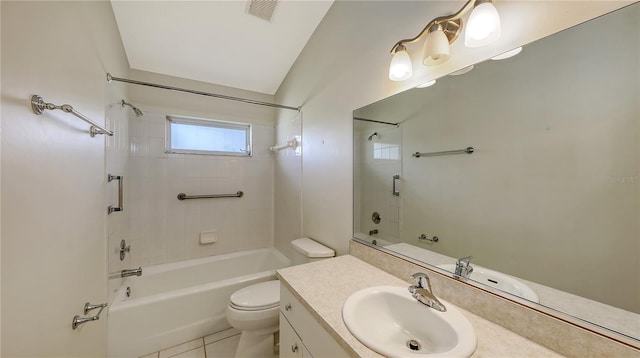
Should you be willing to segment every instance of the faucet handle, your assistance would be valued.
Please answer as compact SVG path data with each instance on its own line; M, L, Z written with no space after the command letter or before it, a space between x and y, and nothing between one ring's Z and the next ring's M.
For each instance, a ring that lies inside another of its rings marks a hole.
M429 278L426 274L421 272L413 273L410 277L415 280L415 288L419 288L426 289L428 287L430 291L430 282Z

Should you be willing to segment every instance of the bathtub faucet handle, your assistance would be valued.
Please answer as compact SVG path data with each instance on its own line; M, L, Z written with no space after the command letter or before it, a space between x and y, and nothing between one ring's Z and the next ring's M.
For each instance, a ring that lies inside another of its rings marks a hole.
M125 240L121 240L119 249L120 259L122 261L124 260L126 253L129 253L130 251L130 245L126 245L126 241Z

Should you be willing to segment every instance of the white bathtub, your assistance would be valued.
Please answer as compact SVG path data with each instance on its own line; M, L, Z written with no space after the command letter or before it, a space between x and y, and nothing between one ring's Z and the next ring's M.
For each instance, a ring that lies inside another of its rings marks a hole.
M109 357L136 357L229 328L225 315L225 310L230 296L234 291L255 283L275 279L275 270L291 265L289 259L275 249L259 249L196 259L187 261L144 267L142 277L130 277L124 280L108 310L107 352ZM126 296L127 287L130 287L130 297Z

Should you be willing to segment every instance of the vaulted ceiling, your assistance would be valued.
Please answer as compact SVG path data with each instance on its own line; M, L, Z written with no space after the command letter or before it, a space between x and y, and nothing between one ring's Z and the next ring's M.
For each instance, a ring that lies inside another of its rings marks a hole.
M317 26L332 4L332 0L281 0L277 2L270 21L248 14L250 2L241 0L221 1L161 1L157 0L131 1L112 0L111 3L127 57L131 68L270 94L274 94Z

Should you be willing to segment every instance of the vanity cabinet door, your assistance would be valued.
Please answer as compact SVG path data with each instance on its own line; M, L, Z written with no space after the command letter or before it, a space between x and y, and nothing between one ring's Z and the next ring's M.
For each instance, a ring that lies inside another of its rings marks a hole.
M298 336L285 317L281 312L280 314L280 321L279 325L280 335L280 352L279 354L280 358L293 358L312 357L309 355L304 355L302 351L306 351L306 349L302 343L302 340Z
M310 313L302 302L296 298L292 292L281 284L281 326L282 328L283 319L294 332L308 351L303 357L309 357L313 356L320 357L328 357L337 358L349 356L333 337L325 330L314 316ZM288 349L281 337L280 351L281 356ZM302 347L302 343L297 346Z
M303 346L302 358L313 358L313 357L309 351L306 347L307 346Z

